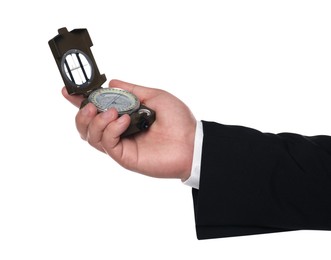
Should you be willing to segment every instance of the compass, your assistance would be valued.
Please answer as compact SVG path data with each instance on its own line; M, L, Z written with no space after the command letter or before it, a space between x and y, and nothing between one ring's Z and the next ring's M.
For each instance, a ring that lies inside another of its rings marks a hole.
M119 88L101 88L102 84L106 81L106 76L100 73L90 48L93 45L87 29L75 29L69 32L65 27L58 30L58 35L53 38L48 42L68 93L71 95L83 95L85 98L81 105L81 108L90 102L94 104L97 108L99 113L104 112L112 108L117 110L119 116L126 114L130 115L131 121L129 127L120 137L125 137L148 129L155 120L155 112L140 102L137 96L130 92Z

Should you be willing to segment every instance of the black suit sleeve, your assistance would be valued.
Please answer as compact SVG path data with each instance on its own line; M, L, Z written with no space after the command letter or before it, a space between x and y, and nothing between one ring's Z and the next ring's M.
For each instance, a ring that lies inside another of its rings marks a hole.
M199 190L193 189L193 194L196 228L198 239L214 238L265 233L305 229L324 230L331 230L331 136L320 136L308 137L290 133L274 134L263 133L249 128L236 126L227 126L211 122L203 122L204 139L203 144Z

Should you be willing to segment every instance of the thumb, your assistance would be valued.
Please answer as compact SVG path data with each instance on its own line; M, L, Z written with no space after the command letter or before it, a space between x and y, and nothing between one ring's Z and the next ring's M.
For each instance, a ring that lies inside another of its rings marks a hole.
M144 102L144 100L147 100L156 96L160 94L161 90L152 88L145 87L130 83L114 79L109 82L109 87L112 88L120 88L128 91L132 93L137 96L140 100L142 102Z

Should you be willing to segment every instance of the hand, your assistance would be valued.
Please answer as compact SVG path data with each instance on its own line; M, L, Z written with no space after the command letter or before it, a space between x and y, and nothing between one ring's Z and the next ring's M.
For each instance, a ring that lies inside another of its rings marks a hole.
M98 150L106 153L122 166L130 170L154 177L167 178L179 178L185 181L190 175L193 155L196 121L189 109L184 103L174 96L162 90L143 87L117 80L111 80L108 87L115 87L127 90L136 95L142 103L156 112L156 120L146 132L141 133L125 138L120 139L120 135L126 130L130 123L130 116L126 115L119 117L115 109L111 109L105 112L97 113L96 107L90 103L78 112L76 116L76 125L81 137ZM79 96L70 96L64 87L62 91L65 98L78 107L84 98Z

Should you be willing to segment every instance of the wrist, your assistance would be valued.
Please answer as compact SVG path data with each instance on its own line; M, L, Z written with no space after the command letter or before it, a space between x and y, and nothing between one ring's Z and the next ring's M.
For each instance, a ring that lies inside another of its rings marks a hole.
M200 176L201 162L202 151L203 137L203 126L201 121L197 121L196 126L194 138L193 152L190 169L190 173L186 179L181 179L184 184L196 189L199 189Z
M185 161L185 167L181 173L180 174L180 178L182 182L184 182L188 179L189 179L191 175L193 158L194 152L194 148L195 136L197 124L195 121L194 127L191 132L186 135L186 139L187 139L186 143L188 144L187 149L187 157Z

